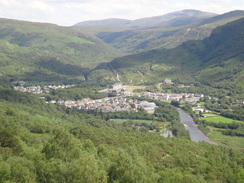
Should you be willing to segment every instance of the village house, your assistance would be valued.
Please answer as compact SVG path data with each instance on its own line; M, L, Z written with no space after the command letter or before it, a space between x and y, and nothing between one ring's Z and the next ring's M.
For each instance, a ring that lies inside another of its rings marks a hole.
M167 138L168 137L173 137L173 135L172 131L165 130L167 131L165 131L159 135Z
M171 79L166 78L163 83L164 84L171 84L172 83Z
M120 89L123 84L121 83L114 83L116 84L112 85L112 88L115 90Z
M145 109L148 113L154 113L156 108L157 108L157 106L154 102L142 101L141 101L139 105L140 106Z
M106 105L107 106L103 106L100 108L100 112L104 112L105 113L114 111L112 110L114 109L110 106Z

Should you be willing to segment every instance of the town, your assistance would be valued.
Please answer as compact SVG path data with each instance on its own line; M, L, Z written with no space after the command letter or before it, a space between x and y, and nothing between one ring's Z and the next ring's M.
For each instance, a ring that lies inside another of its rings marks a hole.
M69 100L55 100L47 101L47 103L52 103L58 105L62 105L69 109L89 111L99 112L103 112L105 113L110 112L127 111L131 110L138 111L139 106L144 109L149 113L153 113L157 107L155 103L146 101L146 99L153 99L164 101L178 101L181 103L185 103L187 102L192 104L196 104L204 96L203 94L183 93L167 93L145 92L138 93L136 92L130 92L125 89L121 83L117 83L111 87L113 88L103 90L102 92L115 92L117 95L117 97L107 97L102 99L94 100L89 99ZM35 94L44 94L57 89L64 89L68 88L75 87L75 85L47 85L42 87L40 86L34 86L24 87L25 82L17 82L19 86L14 86L15 90L23 92L27 92ZM136 99L131 99L130 96L135 96L145 98L142 102Z
M166 101L180 101L182 103L186 103L186 102L190 103L195 104L201 99L199 98L203 98L205 96L202 94L184 93L178 93L180 94L174 93L157 93L149 92L145 92L141 94L141 97L149 98L154 99Z
M137 111L138 107L142 107L143 108L149 113L154 113L155 110L157 106L154 102L147 102L146 99L155 99L163 101L179 101L182 103L188 102L189 103L195 104L205 95L201 94L192 94L184 93L180 94L168 93L160 93L144 92L138 97L145 98L145 100L141 101L140 101L136 99L131 99L126 96L115 97L99 99L99 100L84 99L75 101L73 100L59 100L57 101L53 100L48 103L53 103L59 105L63 105L68 108L78 110L90 111L101 112L110 112L127 111L132 110ZM131 107L134 106L136 107Z
M18 91L31 93L36 94L49 93L51 91L58 89L63 89L68 88L75 87L75 85L47 85L42 87L40 86L34 86L24 87L25 82L19 82L17 83L21 86L14 86L14 90Z
M97 100L84 99L75 101L69 100L65 100L67 101L61 100L55 101L53 100L48 103L53 103L59 105L63 105L67 108L73 109L76 110L82 110L87 111L102 112L106 113L109 112L113 112L126 111L133 110L137 112L140 107L144 109L149 113L154 113L154 112L157 107L155 103L153 102L144 101L140 101L136 99L131 99L124 97L120 97L108 98L109 97Z

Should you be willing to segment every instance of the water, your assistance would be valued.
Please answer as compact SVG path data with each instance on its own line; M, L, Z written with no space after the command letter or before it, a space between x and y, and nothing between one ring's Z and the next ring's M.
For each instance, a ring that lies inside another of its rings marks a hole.
M186 129L187 130L188 130L190 134L191 140L196 142L203 141L210 143L209 139L208 138L197 126L192 117L181 109L179 108L177 108L177 110L180 116L180 120L182 124L183 123Z

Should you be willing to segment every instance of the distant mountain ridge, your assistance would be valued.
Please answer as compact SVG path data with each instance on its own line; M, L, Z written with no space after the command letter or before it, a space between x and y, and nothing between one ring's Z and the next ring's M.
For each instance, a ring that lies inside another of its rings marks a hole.
M209 13L196 10L181 10L183 11L179 11L171 13L170 13L160 16L151 17L147 18L143 18L134 20L130 20L114 18L109 19L99 20L86 21L75 24L74 27L83 26L110 26L114 27L115 26L119 27L136 28L156 27L167 26L168 22L173 20L176 22L182 20L186 23L186 22L190 23L199 20L203 20L201 19L212 17L217 15L213 13ZM180 23L178 23L178 26L180 26Z
M140 21L144 22L144 26L146 26L145 22L150 20L151 25L155 25L152 27L136 28L128 28L124 27L122 28L106 26L76 26L72 28L74 28L94 35L101 39L107 43L127 53L135 53L148 50L162 48L173 48L181 44L186 41L191 40L201 40L210 35L213 29L219 26L238 19L244 17L244 10L238 10L230 12L221 15L217 15L196 11L198 10L184 10L177 12L171 13L160 17L162 18L168 19L168 21L164 21L160 23L156 24L153 19L159 20L161 18L159 17L145 18L147 19L137 20L137 26Z

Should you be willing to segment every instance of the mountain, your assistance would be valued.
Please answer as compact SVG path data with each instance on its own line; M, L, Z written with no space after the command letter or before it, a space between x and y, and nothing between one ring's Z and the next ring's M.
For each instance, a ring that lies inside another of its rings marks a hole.
M133 20L119 19L114 18L102 20L96 20L81 22L74 25L74 27L85 26L101 26L106 27L104 26L111 27L122 27L138 29L138 28L159 27L175 26L174 27L185 25L195 21L200 20L211 17L217 15L213 13L202 12L197 10L181 10L183 11L179 11L166 14L165 15L152 17Z
M191 40L201 40L209 36L214 28L216 27L238 19L244 16L244 11L240 10L229 12L222 15L216 15L209 13L200 12L196 10L182 10L184 11L177 12L170 14L164 16L168 17L167 21L163 21L163 19L158 18L161 22L153 23L154 27L139 28L135 29L129 28L125 30L121 30L121 28L114 28L95 26L89 26L73 27L75 28L93 34L107 43L127 53L135 53L143 51L148 50L159 48L173 48L181 44L186 41ZM157 21L157 16L153 18L147 18L151 22L156 22L152 20L155 18ZM146 22L147 19L137 20L139 21Z
M130 25L132 21L130 20L115 18L109 18L111 19L98 20L94 20L81 22L74 25L74 27L85 26L100 26L117 27L129 27L129 25Z
M180 80L183 82L199 82L207 84L223 84L229 82L243 86L244 66L243 62L244 54L243 50L244 44L244 18L240 19L214 29L210 37L203 39L205 40L192 41L188 41L177 47L172 49L160 49L152 50L115 59L106 66L114 73L118 74L121 81L125 83L143 84L156 83L163 81L166 78L170 78L174 80ZM100 65L97 69L106 69L105 65Z
M102 62L107 62L120 55L119 51L110 46L99 39L95 37L67 27L62 27L50 24L36 23L4 19L0 19L0 71L1 75L7 75L14 79L43 80L48 79L61 80L68 76L77 76L79 80L85 80L85 73L90 70L87 68L92 68Z
M121 54L116 50L99 39L68 27L61 27L50 24L44 24L1 19L0 36L0 72L2 76L5 76L13 80L25 80L31 82L60 83L75 83L85 81L94 81L100 83L111 83L114 77L126 83L144 84L157 83L168 77L172 79L184 79L179 76L185 76L184 81L193 82L198 81L206 83L221 83L224 77L242 86L243 82L242 62L241 64L243 43L242 28L242 18L238 24L234 22L225 25L214 30L210 37L200 41L194 41L186 42L179 46L173 49L156 49L136 54L123 57L117 57ZM208 21L209 24L198 22L193 25L203 28L206 27L210 29L219 23L223 23L242 16L243 11L234 11L216 18ZM226 69L220 69L216 66L222 67L224 62ZM204 77L205 73L208 77L215 73L213 78ZM116 57L110 64L105 63ZM126 31L124 36L131 36ZM142 40L141 36L134 40ZM146 33L150 36L150 31ZM211 68L217 69L215 72ZM151 29L143 29L145 31ZM234 73L233 77L231 73Z

